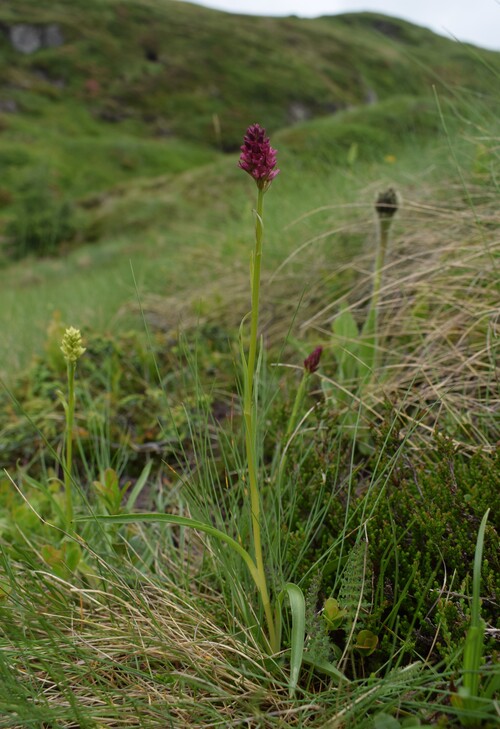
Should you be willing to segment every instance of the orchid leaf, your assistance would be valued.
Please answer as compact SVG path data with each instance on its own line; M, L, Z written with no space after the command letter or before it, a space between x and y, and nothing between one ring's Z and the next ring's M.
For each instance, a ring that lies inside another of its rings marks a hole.
M296 585L292 583L287 583L279 595L277 600L276 619L277 635L280 643L281 637L282 611L284 598L288 595L292 616L291 640L290 661L290 671L289 690L290 698L294 698L303 659L305 636L305 599L302 590Z

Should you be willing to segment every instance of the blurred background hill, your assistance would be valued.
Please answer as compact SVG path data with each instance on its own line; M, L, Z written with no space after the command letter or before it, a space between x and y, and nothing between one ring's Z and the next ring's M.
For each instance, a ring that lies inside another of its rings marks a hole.
M454 42L408 22L371 13L350 14L316 19L250 17L220 12L173 0L53 0L49 3L19 0L0 5L0 163L1 309L5 332L4 345L15 366L26 359L26 350L36 349L54 310L80 324L109 326L143 283L149 294L184 295L187 287L199 285L203 273L189 268L198 259L209 278L210 265L238 267L240 228L248 213L245 179L235 169L239 144L247 125L257 120L266 126L290 172L277 195L282 214L276 221L280 231L300 203L299 212L314 208L327 186L337 190L360 187L359 165L371 166L364 179L377 178L377 163L385 171L392 158L402 164L399 174L409 176L402 149L414 161L429 144L443 143L443 107L449 115L446 132L465 134L475 109L496 118L494 84L498 76L500 54ZM284 243L270 239L270 260L279 265ZM287 237L288 248L302 243ZM132 283L130 261L138 281Z

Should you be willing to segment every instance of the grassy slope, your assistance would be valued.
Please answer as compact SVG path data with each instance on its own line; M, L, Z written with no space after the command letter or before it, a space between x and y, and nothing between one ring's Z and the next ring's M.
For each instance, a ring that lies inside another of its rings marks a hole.
M105 605L74 576L53 584L51 553L38 579L26 579L22 559L7 552L0 571L17 602L7 600L0 700L6 712L6 726L21 727L34 722L65 726L145 727L230 725L312 727L350 725L366 729L391 722L379 712L422 719L426 726L460 726L447 690L460 680L460 658L448 631L465 625L470 578L456 578L454 559L463 575L472 562L471 551L463 552L465 540L474 545L478 516L494 502L499 482L493 461L479 451L475 465L448 449L438 450L427 432L423 449L410 426L410 438L394 471L384 472L384 462L402 442L386 433L373 472L357 453L352 465L352 490L369 481L372 498L382 505L368 521L376 566L383 565L385 580L374 574L379 610L371 625L385 644L360 669L365 679L343 688L318 673L304 672L298 701L287 698L287 661L273 667L234 616L234 605L228 600L228 614L218 592L221 569L198 573L199 584L178 560L199 552L188 536L186 553L161 529L128 534L134 545L154 544L154 578L135 568L123 557L98 566L106 585ZM467 187L449 159L445 139L407 145L393 140L393 161L345 160L349 152L341 145L334 153L345 161L340 166L312 165L313 149L320 155L323 123L302 126L304 138L317 135L317 145L304 155L291 150L300 140L297 128L277 136L283 172L267 195L265 277L302 243L305 247L262 292L267 334L271 333L268 304L277 305L279 338L285 333L302 287L308 288L303 304L312 321L295 335L326 343L321 369L326 377L336 377L329 344L331 320L338 310L338 292L349 288L347 302L361 311L373 260L373 195L390 181L404 194L404 205L394 226L389 267L384 276L384 338L387 343L381 389L377 381L371 413L381 425L380 389L405 415L414 413L427 426L424 410L440 414L440 427L446 424L446 411L460 421L450 432L477 444L497 439L498 392L495 383L495 315L497 283L493 264L498 252L498 218L491 180L495 155L477 154L477 144L453 144ZM212 318L236 324L248 286L246 265L251 231L252 184L229 159L210 169L186 174L178 181L178 194L199 210L198 229L190 228L204 266L210 244L209 271L218 269L220 277L206 298L215 303L222 289L224 306ZM81 426L110 405L110 422L120 426L113 401L132 384L132 392L124 400L128 445L135 402L145 399L149 441L156 440L155 420L163 410L152 371L141 395L139 388L147 357L135 344L106 358L109 346L88 333L89 350L79 366L79 382L85 381L88 366L97 382L98 396L78 409ZM330 463L317 443L319 458L290 463L302 519L312 511L310 502ZM55 427L51 374L44 360L24 387L30 413L48 412L49 438ZM158 343L167 397L177 400L179 372L186 363L168 335ZM1 484L6 527L25 517L33 544L48 537L28 509L8 510L15 497L10 480ZM342 530L345 492L351 476L333 478L327 485L340 484L331 518L322 533L334 541ZM172 276L166 253L170 234L140 252L152 256L147 289L156 265L158 277ZM132 196L140 207L151 197L151 188L132 186L109 205L108 216L120 219ZM420 587L438 569L430 602L417 614L415 559ZM147 300L149 311L164 328L171 318L172 300ZM424 660L433 645L446 657L438 673L424 661L401 670L409 656ZM170 470L157 508L178 508ZM219 370L222 360L202 349L198 367ZM223 191L209 211L199 206L217 181ZM497 534L492 515L486 554L491 571ZM361 511L353 493L346 550ZM107 453L90 461L89 478L104 465ZM304 536L300 523L292 538L300 557ZM486 575L483 580L484 610L493 604ZM392 547L400 577L395 581L386 546ZM329 428L343 427L336 410L328 413ZM163 179L155 192L161 201L172 184ZM397 591L389 625L385 622L393 588ZM203 474L216 465L198 453ZM395 651L388 664L379 665L388 645ZM28 460L32 458L33 445L29 432L25 445ZM185 240L186 221L179 221L178 241ZM400 617L409 613L415 624L399 626ZM304 570L315 560L308 555L297 562ZM333 462L345 446L334 441ZM185 279L187 307L193 282ZM180 266L184 252L170 248ZM283 362L301 362L297 352ZM199 429L212 438L212 425ZM343 233L333 233L341 223L348 226ZM245 582L245 601L253 589ZM65 262L65 274L71 275L71 263ZM471 193L474 209L463 193ZM93 545L91 529L84 536Z
M304 227L285 229L291 220L324 204L348 202L372 180L383 178L405 185L422 171L424 185L433 174L422 150L446 159L442 125L433 100L429 100L431 82L438 84L440 94L456 104L464 119L451 125L463 133L475 102L487 110L492 76L488 66L498 65L498 54L461 46L404 22L370 14L349 15L315 20L254 18L228 15L184 3L160 2L87 2L84 7L56 0L47 6L26 0L0 8L4 34L0 41L0 77L7 97L18 103L18 114L1 114L0 159L3 163L0 221L13 217L25 181L38 180L57 197L69 196L79 201L80 247L57 258L25 261L2 268L1 278L2 370L4 375L26 363L30 352L40 349L52 311L61 310L64 321L100 327L115 326L118 309L136 298L130 268L132 262L141 292L188 298L213 276L231 276L237 288L246 275L250 199L247 181L235 168L236 154L217 162L217 142L235 148L248 121L259 118L271 131L285 126L281 135L274 134L284 172L273 188L276 210L270 212L267 264L272 271L304 240ZM61 47L23 56L12 50L4 32L8 24L22 22L59 22L67 42ZM317 119L288 127L291 105L298 103ZM309 229L321 234L324 221L335 223L327 216L315 217ZM363 103L370 88L382 101L367 107ZM213 114L221 122L222 140L215 134ZM353 105L353 109L330 115L331 110ZM468 85L475 89L470 98L462 89ZM361 199L370 205L372 192ZM145 58L154 50L156 61ZM396 165L384 160L397 157Z
M84 6L60 0L45 4L25 0L0 7L0 21L5 29L14 22L59 23L65 38L64 46L23 56L12 49L5 33L0 37L0 81L9 100L17 103L20 113L0 115L2 134L0 154L4 169L2 184L5 199L19 187L20 172L40 165L56 187L79 196L136 176L172 172L211 160L205 145L235 150L250 119L260 119L273 131L294 121L295 109L309 117L364 103L370 93L383 100L399 93L416 94L428 93L431 83L467 85L481 94L491 91L488 73L465 48L408 23L366 13L314 20L258 18L235 16L173 1L86 2ZM486 63L499 63L496 53L474 50Z
M160 313L162 327L175 326L180 310L185 321L194 315L190 302L210 295L213 280L231 281L231 286L214 287L240 299L240 305L231 309L236 317L245 313L248 302L245 294L251 230L252 189L246 176L236 168L236 154L228 159L178 175L138 179L120 185L92 201L90 230L94 239L59 258L23 260L0 271L0 313L4 334L1 345L4 376L26 363L32 351L39 351L53 312L59 310L65 323L103 328L141 324L137 316L115 316L120 309L135 300L132 265L142 298L158 294L170 301L170 314ZM331 248L346 259L372 240L371 207L375 185L396 184L405 198L419 197L457 171L450 170L449 150L442 131L435 132L441 123L433 103L405 98L290 128L275 136L282 171L265 203L268 210L265 261L266 272L274 272L293 252L318 234L320 240L307 246L297 259L302 268L286 265L281 275L282 286L290 286L291 276L295 292L314 284L331 267ZM333 206L360 204L363 233L334 233L345 224L355 225L352 209ZM473 165L477 147L473 143L465 146L465 166ZM325 205L326 210L290 227L290 223ZM217 307L224 307L224 294ZM303 276L314 261L313 270Z

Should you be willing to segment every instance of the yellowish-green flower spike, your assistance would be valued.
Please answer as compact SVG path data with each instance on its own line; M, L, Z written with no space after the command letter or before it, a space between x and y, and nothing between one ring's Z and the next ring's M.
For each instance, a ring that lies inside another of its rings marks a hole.
M81 346L82 340L80 330L76 329L73 327L66 328L66 330L62 340L61 349L65 358L69 362L75 362L82 356L86 349Z

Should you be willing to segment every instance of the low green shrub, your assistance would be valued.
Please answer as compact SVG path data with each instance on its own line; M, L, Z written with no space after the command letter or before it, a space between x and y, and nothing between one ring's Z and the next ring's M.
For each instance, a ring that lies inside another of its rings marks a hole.
M500 511L500 450L493 454L478 451L472 457L458 452L449 441L438 436L421 464L407 452L398 462L368 525L370 550L379 583L380 606L386 605L380 616L390 614L399 597L397 587L411 583L398 608L399 636L407 635L421 654L435 652L443 657L454 653L462 643L469 619L473 564L478 529L485 510L491 508L491 517L486 528L482 580L483 616L487 623L494 625L496 607L500 590L500 525L498 519ZM374 491L369 500L378 499Z
M188 344L161 334L151 340L151 350L140 335L133 333L109 336L93 334L85 337L87 350L80 362L75 382L76 403L75 420L77 443L74 456L77 471L83 476L86 469L90 479L107 467L117 468L122 476L134 479L142 470L148 458L155 458L159 469L163 461L175 464L183 455L183 446L197 417L199 403L191 385L187 363L190 353ZM59 452L64 434L64 416L58 393L64 391L66 375L64 360L59 345L64 329L56 318L49 328L45 356L35 359L30 368L20 375L12 386L11 393L0 391L0 465L10 471L29 466L31 475L38 477L47 459L47 443ZM213 384L232 370L232 358L222 332L209 326L198 330L196 346L206 368L200 374ZM214 396L206 395L216 418L223 418L226 410L225 403Z
M370 567L366 579L373 583L373 604L365 626L380 636L380 645L371 661L382 661L393 653L394 641L410 655L414 651L434 658L451 657L463 643L469 619L473 564L478 528L487 507L492 511L486 530L482 584L483 616L487 624L494 626L500 588L500 451L493 453L478 451L471 456L457 451L449 441L439 436L429 443L425 456L408 448L402 450L398 432L389 423L372 436L377 444L374 456L356 454L357 469L352 473L351 455L356 446L348 437L338 438L343 426L327 408L316 409L317 424L312 444L304 457L293 451L288 477L298 481L294 520L283 528L288 545L287 557L292 562L299 560L299 571L307 586L315 573L310 566L318 563L322 577L316 607L320 607L327 597L339 598L339 581L349 550L355 546L360 527L365 523ZM325 517L306 553L303 544L303 527L319 497L325 507ZM343 544L336 544L336 536L346 527L347 536ZM495 642L491 638L488 648L493 651ZM330 553L329 560L321 562L324 555Z

